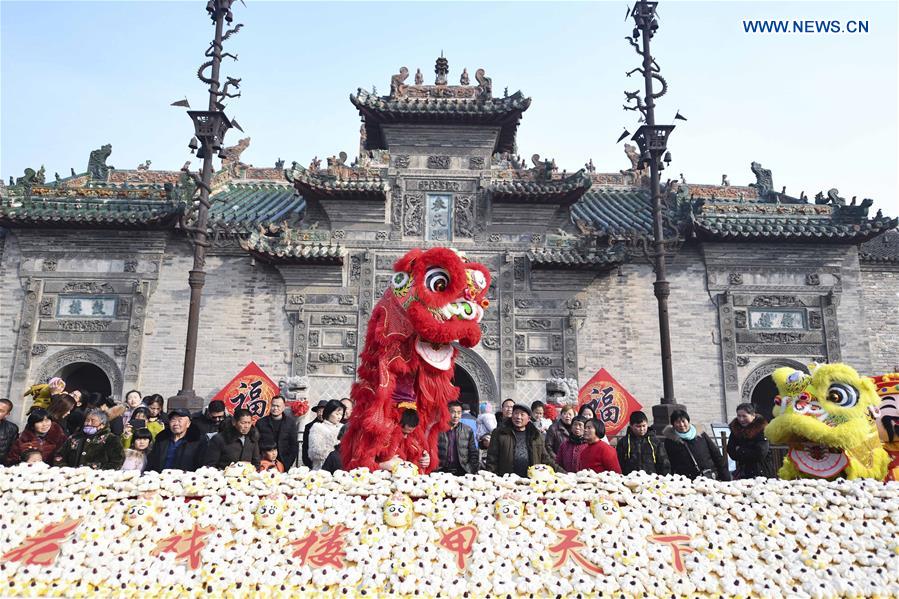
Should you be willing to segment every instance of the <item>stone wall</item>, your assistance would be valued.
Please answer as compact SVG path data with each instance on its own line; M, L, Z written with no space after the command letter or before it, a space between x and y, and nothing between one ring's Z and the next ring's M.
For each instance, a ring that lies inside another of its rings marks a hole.
M579 335L579 385L585 384L599 368L603 367L637 398L648 414L662 395L662 384L657 302L653 292L654 272L647 263L633 262L596 279L586 292L587 314L584 326ZM671 286L669 305L675 396L679 403L685 404L697 423L721 422L725 418L718 338L717 309L706 292L705 269L701 256L696 248L684 248L670 266L668 276Z
M16 237L8 233L4 240L2 259L0 263L0 397L8 397L14 402L14 411L10 418L14 421L20 421L23 409L22 401L17 397L20 393L12 393L11 380L16 354L16 343L20 322L20 313L25 291L18 275L18 268L22 258L19 249Z
M868 344L870 355L870 366L866 373L873 375L899 371L899 294L899 265L871 263L867 264L863 263L860 270L861 292L863 300L863 320L858 325L857 332L862 332Z
M213 395L252 359L274 380L287 374L290 329L284 309L284 286L280 276L272 267L244 255L212 255L206 260L207 277L204 289L199 329L194 389L198 395L208 398ZM158 286L149 303L143 367L140 385L144 393L159 393L167 397L176 394L181 385L189 298L188 273L192 265L192 249L185 241L172 241L162 263Z

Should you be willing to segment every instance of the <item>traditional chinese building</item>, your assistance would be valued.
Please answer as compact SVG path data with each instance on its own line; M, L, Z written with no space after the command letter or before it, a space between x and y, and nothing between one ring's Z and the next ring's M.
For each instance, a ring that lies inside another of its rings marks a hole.
M626 146L631 167L608 173L595 172L592 162L570 173L536 155L526 164L516 153L516 131L532 100L521 93L494 95L491 79L479 68L471 86L464 71L460 85L449 85L447 62L440 60L434 85L407 84L408 70L394 76L387 97L361 90L349 97L362 120L359 154L349 165L346 153L310 164L257 168L239 160L250 138L229 149L215 182L195 388L208 399L251 359L272 376L307 375L312 400L348 394L368 317L388 282L393 261L410 248L450 244L490 267L494 281L480 346L460 351L456 379L468 401L543 398L546 378L563 377L584 381L604 366L648 408L661 394L657 307L652 291L653 271L642 250L652 228L647 178L632 147ZM702 423L728 420L739 402L753 400L765 408L774 396L769 375L777 366L843 360L870 374L890 371L897 363L899 253L894 219L871 213L872 200L844 200L835 188L812 199L776 192L771 171L753 163L751 185L672 183L666 190L666 227L682 243L671 264L671 327L676 395ZM183 173L109 167L110 145L92 152L85 172L48 182L42 168L0 188L0 225L3 229L0 269L0 393L17 400L27 385L59 374L73 385L118 394L133 387L172 396L180 386L186 329L192 249L182 228L192 216L186 201L192 191Z

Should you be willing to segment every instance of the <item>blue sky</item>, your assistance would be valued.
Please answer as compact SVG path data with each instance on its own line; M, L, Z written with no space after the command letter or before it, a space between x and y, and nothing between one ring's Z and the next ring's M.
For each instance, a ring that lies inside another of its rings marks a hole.
M258 166L273 165L277 158L304 163L343 151L355 156L360 120L347 96L358 87L388 91L390 76L402 66L421 70L432 81L434 60L442 50L449 60L451 82L457 82L462 69L485 68L497 93L520 90L534 99L519 128L519 154L555 158L560 167L573 171L592 158L599 171L615 171L629 166L622 147L614 142L625 125L634 132L637 113L621 111L625 90L636 90L640 82L623 74L637 65L637 57L624 39L633 26L624 20L627 2L401 2L248 2L235 5L235 17L246 26L226 46L241 59L225 65L225 73L242 78L242 97L228 106L253 142L242 159ZM718 183L725 172L734 185L754 181L748 165L754 159L773 171L775 186L795 195L837 187L844 197L870 197L889 214L899 215L897 172L897 2L695 2L663 1L660 5L661 27L652 48L671 87L660 101L656 119L663 123L679 109L690 121L680 122L669 143L674 160L666 176L684 174L688 182ZM187 95L194 107L205 105L204 87L194 75L213 32L202 2L9 2L0 0L0 172L4 179L45 163L49 175L85 171L89 151L109 142L114 148L108 164L129 169L150 158L153 168L177 169L191 156L186 146L193 128L184 112L168 104ZM867 20L868 34L745 34L743 19ZM232 131L227 142L235 144L240 134Z

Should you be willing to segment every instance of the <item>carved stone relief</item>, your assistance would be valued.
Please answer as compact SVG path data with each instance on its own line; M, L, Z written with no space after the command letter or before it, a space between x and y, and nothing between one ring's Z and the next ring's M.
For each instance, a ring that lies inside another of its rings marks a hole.
M42 355L47 352L48 347L46 344L34 344L31 350L31 354L36 356L38 355Z
M358 254L353 254L350 258L350 269L349 278L351 283L358 283L361 275L362 265L362 256Z
M308 332L308 345L311 347L319 347L319 340L320 332L317 330L312 330Z
M445 155L432 155L427 157L427 168L432 169L450 169L450 157Z
M319 361L326 363L336 363L344 361L345 357L343 353L335 352L323 352L318 354Z
M483 170L485 167L485 158L478 156L471 156L469 159L469 169L474 170Z
M409 155L400 154L394 157L394 165L396 168L400 168L404 169L409 168L410 163L410 159Z
M80 293L97 294L114 293L114 289L111 284L105 282L87 281L75 281L73 282L68 282L61 291L61 293Z
M526 265L527 259L522 256L518 256L513 259L514 269L514 278L516 282L523 282L526 277Z
M344 314L324 314L321 318L321 323L324 325L336 325L340 324L344 325L348 323L349 319L348 315Z
M124 272L129 273L135 273L138 265L138 261L134 260L126 260L124 263Z
M455 199L454 215L455 235L459 237L473 237L476 229L475 200L475 196L471 195L457 195Z
M356 367L352 365L348 364L344 364L342 368L343 373L349 375L354 375L356 371Z
M778 333L758 333L758 340L763 343L799 343L803 341L804 336L800 333L788 333L780 332Z
M810 273L806 275L806 284L810 286L816 286L820 285L820 276L816 273Z
M742 310L735 310L734 313L735 326L738 328L747 328L747 313Z
M775 307L798 306L802 306L803 305L802 301L795 296L787 295L762 295L755 298L751 305L754 307Z
M515 334L515 351L526 351L526 338L524 334Z
M822 317L821 312L817 311L809 311L808 315L809 317L809 325L810 329L821 329L822 325Z
M481 344L485 349L494 350L498 350L500 345L498 336L482 336L481 340Z
M146 308L149 298L150 286L149 282L137 281L134 286L134 290L131 300L129 328L132 333L128 335L124 376L127 383L136 386L139 382L143 342L143 330L146 314Z
M58 324L61 330L76 332L98 332L107 331L110 327L112 321L106 320L59 320Z
M39 313L41 317L53 317L53 300L49 298L41 299Z
M44 258L42 266L42 270L46 272L53 272L57 270L58 263L56 259L48 258Z
M535 367L544 367L552 365L553 361L549 356L531 356L527 358L527 365Z
M302 311L290 311L288 314L288 320L292 327L292 339L291 376L302 376L312 371L307 368L307 323Z
M728 278L730 285L743 285L743 278L742 274L738 273L730 273Z
M422 234L423 216L423 210L424 194L412 192L403 195L403 234L409 236L418 236Z

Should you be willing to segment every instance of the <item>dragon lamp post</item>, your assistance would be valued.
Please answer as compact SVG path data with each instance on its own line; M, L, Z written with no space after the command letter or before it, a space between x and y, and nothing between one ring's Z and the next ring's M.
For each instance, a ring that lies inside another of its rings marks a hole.
M650 185L653 215L653 264L656 277L654 291L658 304L663 393L660 404L653 406L654 427L660 429L669 423L670 414L674 409L683 408L676 403L674 392L668 305L670 286L666 276L666 257L669 253L668 244L677 242L676 238L666 243L665 236L663 206L660 187L660 171L664 169L663 161L670 164L671 156L667 149L667 140L673 129L674 125L656 125L654 112L655 101L667 92L667 83L659 73L659 66L651 55L650 42L658 27L656 15L657 2L639 0L629 11L635 23L632 37L626 38L642 60L642 66L630 71L627 76L639 71L643 76L645 87L645 104L640 97L640 92L624 92L629 102L636 102L635 106L624 105L626 110L639 110L645 122L632 137L640 152L640 166L650 170ZM653 87L654 79L662 85L656 92Z
M209 86L208 110L187 111L193 122L195 134L188 147L203 161L201 176L189 171L189 162L181 169L196 185L196 197L179 223L190 239L194 248L193 268L189 271L190 300L182 384L178 394L168 400L171 408L202 409L203 398L197 396L193 388L201 298L206 276L205 261L208 245L207 232L214 157L222 148L225 134L231 127L240 128L236 121L229 120L224 111L223 98L240 97L240 93L229 93L228 88L232 86L239 89L239 79L229 78L220 92L219 76L222 58L228 57L236 60L237 56L222 52L222 43L241 29L242 23L223 34L224 22L231 23L234 18L230 8L234 0L209 0L206 9L215 26L215 37L204 55L210 59L199 68L198 77ZM190 108L186 100L173 104ZM211 68L210 77L204 76L204 70Z

